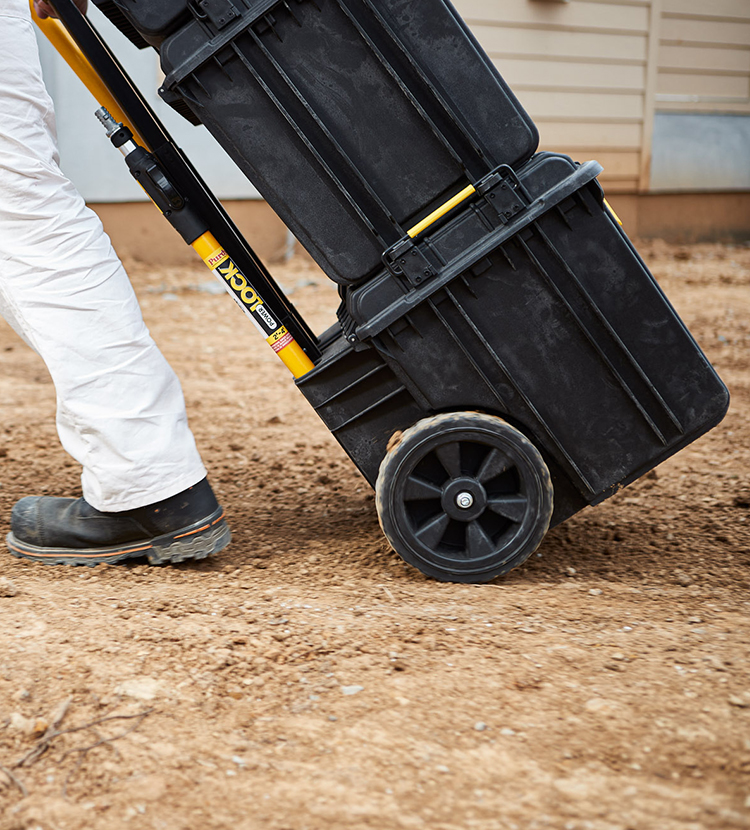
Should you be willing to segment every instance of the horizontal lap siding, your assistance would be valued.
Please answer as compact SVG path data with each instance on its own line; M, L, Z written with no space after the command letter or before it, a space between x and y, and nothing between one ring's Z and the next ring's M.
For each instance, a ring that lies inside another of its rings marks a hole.
M596 158L604 167L602 182L611 192L636 192L641 164L650 6L650 0L599 2L579 0L564 3L535 0L453 0L458 9L540 129L542 148L567 153L577 160Z
M750 114L750 0L662 0L662 17L660 31L659 66L656 91L656 110L667 112Z

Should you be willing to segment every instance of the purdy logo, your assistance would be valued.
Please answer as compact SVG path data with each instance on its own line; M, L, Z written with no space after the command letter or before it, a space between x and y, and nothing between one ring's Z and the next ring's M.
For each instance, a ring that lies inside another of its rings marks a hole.
M209 267L213 267L219 264L224 259L228 256L224 250L222 250L208 259L207 263Z

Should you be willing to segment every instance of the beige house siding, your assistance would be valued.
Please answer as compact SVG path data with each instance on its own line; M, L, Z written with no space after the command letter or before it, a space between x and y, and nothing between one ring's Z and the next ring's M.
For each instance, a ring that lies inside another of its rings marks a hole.
M624 0L620 2L595 2L576 0L566 3L541 0L456 0L456 5L540 129L541 147L567 153L579 160L595 158L604 166L602 181L610 192L636 192L641 175L651 7L651 0Z
M657 110L699 113L727 113L750 114L750 0L661 0L662 14L658 60L658 77L655 103Z
M750 113L750 0L569 0L453 0L540 129L542 148L565 152L577 159L597 158L604 166L603 183L610 193L640 193L649 189L652 133L656 111Z

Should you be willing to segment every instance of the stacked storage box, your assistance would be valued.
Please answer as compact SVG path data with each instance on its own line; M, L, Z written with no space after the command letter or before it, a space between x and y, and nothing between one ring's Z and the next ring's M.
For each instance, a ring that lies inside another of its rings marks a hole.
M470 581L488 580L520 563L537 547L548 527L612 494L718 423L729 404L725 389L604 203L596 161L580 165L563 156L537 152L536 128L448 0L152 0L108 0L99 4L140 44L158 48L165 76L161 93L174 107L209 129L342 292L340 324L322 338L323 358L297 384L370 483L377 487L380 522L398 553L436 578Z

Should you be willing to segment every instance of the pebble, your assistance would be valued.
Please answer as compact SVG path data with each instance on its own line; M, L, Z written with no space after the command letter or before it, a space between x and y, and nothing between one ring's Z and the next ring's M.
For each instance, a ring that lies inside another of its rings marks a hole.
M588 593L593 596L598 596L602 594L603 593L601 589L595 588L591 588Z
M515 730L505 727L507 728L502 728L500 731L501 735L506 736L513 736L516 734Z
M583 705L585 709L590 712L609 714L613 713L618 707L618 703L601 698L592 698Z
M330 715L327 719L331 722L335 722L339 719L336 716Z
M24 717L20 712L13 712L10 716L7 723L9 729L29 735L37 734L40 730L36 727L42 725L34 719ZM45 732L46 726L40 731Z
M733 695L728 698L728 702L733 706L740 708L750 708L750 693L745 692L742 696L737 695Z
M116 687L115 692L118 694L134 698L138 700L147 701L153 700L157 695L161 689L161 684L158 680L148 677L135 677L124 681Z
M486 723L479 721L474 724L474 730L479 732L483 732L484 731L488 728Z
M566 575L571 576L572 576L576 575L577 571L574 567L569 567L565 569L565 571Z
M356 685L352 685L350 686L342 686L341 689L342 693L349 696L357 694L365 689L364 687Z
M437 771L443 774L449 774L450 770L447 766L443 765L438 765L436 768Z
M0 577L0 597L10 598L17 596L19 592L18 590L12 581L5 577Z
M681 573L675 576L675 580L677 584L683 587L687 587L693 584L693 580L687 573Z

